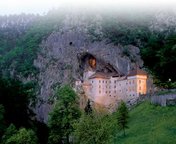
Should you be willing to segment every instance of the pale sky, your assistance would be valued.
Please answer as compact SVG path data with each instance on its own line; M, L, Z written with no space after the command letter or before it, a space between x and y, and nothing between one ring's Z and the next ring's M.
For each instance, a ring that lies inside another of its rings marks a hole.
M176 0L0 0L0 15L16 14L23 13L38 13L40 14L47 13L47 11L53 8L57 8L64 5L68 5L72 7L76 6L97 7L109 7L109 9L112 5L114 7L129 8L134 7L138 8L148 7L148 8L153 7L169 7L176 8Z

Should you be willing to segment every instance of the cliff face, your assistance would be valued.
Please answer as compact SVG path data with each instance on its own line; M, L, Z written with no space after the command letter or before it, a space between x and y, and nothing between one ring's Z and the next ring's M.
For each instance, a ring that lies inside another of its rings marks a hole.
M41 52L38 53L38 58L34 61L34 65L40 70L38 81L41 88L39 94L39 102L36 109L37 115L39 119L46 122L51 106L48 101L53 94L56 86L62 84L66 83L70 83L74 84L76 79L82 79L82 75L84 70L88 69L87 63L87 59L91 56L96 59L97 66L96 71L114 71L125 74L133 67L135 67L135 63L138 63L141 67L143 64L139 52L139 48L131 45L126 46L126 48L132 57L134 58L132 63L131 59L124 54L124 48L120 45L116 46L112 43L108 43L106 39L98 41L93 41L89 32L90 27L93 25L94 29L94 34L101 35L101 25L100 16L96 16L95 23L90 22L84 17L70 15L65 18L62 28L57 31L53 32L41 45Z
M32 75L27 78L15 73L18 77L24 81L37 80L39 87L37 95L38 100L35 111L39 120L46 122L48 118L48 113L51 109L54 98L54 92L57 87L64 84L74 84L75 80L79 79L82 80L83 73L88 67L88 60L93 57L96 61L96 71L102 71L117 72L121 74L127 74L129 70L139 65L141 67L144 65L140 55L140 51L139 46L143 46L140 37L134 33L141 33L137 26L144 28L144 32L147 35L146 29L152 32L163 32L167 35L171 31L175 31L176 22L175 15L164 12L158 12L154 14L148 19L142 14L139 16L134 15L132 19L129 13L130 20L126 20L127 18L115 14L111 16L107 14L102 13L102 15L95 12L88 14L76 11L75 12L71 11L64 14L63 17L55 21L56 25L60 25L58 29L51 29L53 32L46 32L47 35L44 34L44 38L42 42L38 39L39 33L43 34L43 28L45 31L50 24L49 20L46 27L46 24L40 25L33 31L31 37L36 38L31 40L26 39L25 43L30 41L29 45L26 49L33 47L37 48L38 41L40 41L40 48L38 49L37 58L33 61L33 57L28 56L38 70L37 76L30 71ZM26 47L18 48L15 44L19 42L15 38L19 36L23 38L23 34L31 27L36 20L41 19L38 23L42 23L45 17L31 16L19 16L13 17L0 17L0 30L4 33L2 37L5 41L4 47L7 47L6 44L9 44L10 39L14 39L8 47L6 51L17 48L17 50L6 56L7 58L2 63L7 60L9 64L5 64L5 68L12 73L15 71L15 67L18 62L13 60L19 58L13 54L19 53L23 62L26 57L24 52L28 52L33 53L32 49L28 51L20 51ZM0 48L0 60L6 53L3 48ZM13 30L9 31L13 34L15 28L17 36L9 34L8 36L6 32L9 28ZM140 21L136 22L133 18L136 19L140 18L145 19L145 23ZM129 45L131 39L136 41L139 45L138 45L132 43ZM116 46L110 39L110 38L115 39ZM109 35L108 31L112 34L115 34L108 37ZM109 19L109 23L104 19ZM112 24L111 25L111 21L116 23ZM13 36L13 38L9 37L9 35ZM128 44L121 43L123 41ZM9 56L13 57L9 60ZM125 42L127 38L129 41ZM54 27L55 24L51 26ZM139 22L139 24L135 24Z

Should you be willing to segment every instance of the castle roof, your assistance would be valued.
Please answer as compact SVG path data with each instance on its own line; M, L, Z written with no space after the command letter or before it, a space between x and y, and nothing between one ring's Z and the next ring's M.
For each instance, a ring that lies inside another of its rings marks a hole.
M130 71L128 75L126 76L130 76L141 75L146 75L148 74L144 71L138 68L137 69Z
M105 79L109 79L110 78L108 74L101 72L96 72L96 73L89 77L89 79L100 78Z

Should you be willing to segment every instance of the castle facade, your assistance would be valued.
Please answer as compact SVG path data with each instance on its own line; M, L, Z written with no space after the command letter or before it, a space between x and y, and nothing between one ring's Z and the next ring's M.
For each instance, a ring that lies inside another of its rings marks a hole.
M120 76L115 73L108 73L100 72L88 71L84 72L83 81L84 82L78 81L76 81L76 86L82 86L83 89L85 94L89 100L96 104L103 106L109 109L110 110L117 107L118 103L122 100L127 102L130 101L136 100L140 95L148 93L147 92L147 76L146 72L142 70L137 68L137 69L130 71L128 75L124 76ZM84 102L81 102L82 105L84 105Z

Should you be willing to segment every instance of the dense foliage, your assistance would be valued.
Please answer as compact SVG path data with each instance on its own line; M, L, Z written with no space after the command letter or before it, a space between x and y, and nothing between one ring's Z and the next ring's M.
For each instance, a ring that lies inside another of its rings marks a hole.
M19 130L15 130L17 131L9 137L4 143L5 144L37 144L37 138L33 130L28 130L24 128L20 128ZM7 130L9 130L8 128Z
M32 87L28 86L28 84L25 85L21 82L20 81L8 78L0 78L0 105L1 103L4 107L5 112L4 117L4 119L7 125L11 124L9 123L14 123L15 125L19 127L22 126L29 126L30 124L30 116L32 116L32 111L29 109L30 99L33 94Z
M176 62L176 57L175 59L176 51L176 34L168 35L170 36L165 36L164 33L158 34L156 34L158 33L150 35L150 36L146 45L146 47L142 48L141 51L142 57L146 66L151 70L153 75L155 75L156 78L163 82L169 82L169 78L170 80L170 81L174 82L176 81L176 77L175 72L176 74L176 68L175 70L174 65ZM176 87L174 85L170 87Z
M1 72L6 75L9 75L10 71L13 76L15 76L20 75L26 77L29 75L37 73L37 69L34 67L33 62L37 55L37 53L40 49L40 45L42 41L43 40L51 33L59 27L62 20L62 17L60 13L59 18L55 18L56 15L49 13L45 16L32 16L34 17L29 24L28 20L26 20L26 24L19 24L15 27L0 28L1 33L0 34L0 65ZM27 18L32 19L30 14ZM27 27L24 29L18 29L22 27ZM11 21L14 22L15 20Z
M114 135L115 129L113 128L117 127L116 123L115 122L115 117L111 116L113 115L108 115L104 113L97 113L93 112L90 114L83 114L81 118L76 122L74 126L75 128L75 133L74 133L76 138L75 138L76 143L83 144L107 144L111 143L111 141Z
M24 84L18 80L17 80L10 78L0 78L0 138L2 143L27 143L22 139L28 139L28 144L31 139L35 141L34 137L37 133L38 139L39 137L39 142L46 143L46 140L43 137L41 140L41 135L46 137L47 129L44 123L42 126L39 122L34 119L34 114L30 108L32 107L31 103L31 99L35 99L34 96L34 92L33 85L32 83L28 83ZM41 141L45 140L45 142ZM24 133L24 135L21 134ZM20 128L22 129L17 129Z
M78 102L78 98L76 94L72 89L72 88L68 86L64 86L60 88L59 88L57 92L58 100L54 106L53 110L50 114L50 117L48 122L49 130L50 130L48 142L50 144L56 144L60 143L60 144L64 143L68 144L70 143L70 139L69 141L72 131L73 133L74 127L73 129L73 124L80 116L80 112Z
M175 70L174 65L176 62L175 53L176 55L176 32L175 28L171 27L169 27L163 31L152 30L150 27L150 24L148 20L138 21L134 19L132 20L127 19L123 21L118 21L114 16L114 21L113 19L109 19L104 22L103 23L104 38L107 38L116 45L120 44L124 46L124 51L126 56L130 57L130 53L128 53L128 51L125 46L128 45L132 45L136 46L140 48L141 55L143 60L144 60L144 67L148 68L148 70L154 77L157 84L166 88L172 88L176 87L176 68ZM168 81L170 78L171 82Z
M2 135L5 127L4 120L4 111L5 113L3 105L0 105L0 137Z

